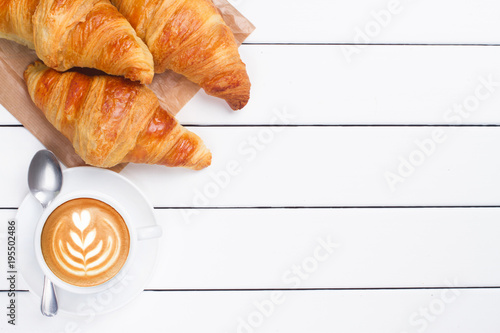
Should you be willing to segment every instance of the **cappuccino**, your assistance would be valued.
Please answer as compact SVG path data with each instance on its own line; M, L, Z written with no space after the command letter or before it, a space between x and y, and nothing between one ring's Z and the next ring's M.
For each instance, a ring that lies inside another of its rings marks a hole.
M61 280L72 285L82 287L90 287L102 284L114 277L120 270L126 262L130 248L130 234L123 217L112 207L102 201L90 198L78 198L66 202L59 206L50 214L45 223L41 235L41 251L48 268Z

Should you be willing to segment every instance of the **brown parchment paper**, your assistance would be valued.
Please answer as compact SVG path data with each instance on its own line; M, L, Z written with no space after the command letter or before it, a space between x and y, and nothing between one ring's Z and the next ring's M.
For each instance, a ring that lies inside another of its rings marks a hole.
M27 129L48 149L52 151L66 167L84 166L85 162L77 155L69 141L47 121L43 114L33 103L28 93L23 77L23 73L29 64L38 59L35 52L22 45L0 38L0 83L1 87L0 94L0 103ZM175 115L196 94L200 87L182 76L170 71L156 75L150 87L157 95L163 108ZM232 30L239 45L252 33L255 28L250 21L239 12L226 0L213 0L226 23ZM112 169L119 172L125 165L119 165Z

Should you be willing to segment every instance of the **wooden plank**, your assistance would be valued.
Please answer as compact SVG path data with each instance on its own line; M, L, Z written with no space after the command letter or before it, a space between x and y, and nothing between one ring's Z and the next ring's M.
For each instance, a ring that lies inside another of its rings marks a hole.
M500 139L500 127L453 128L415 127L297 127L275 128L271 127L219 128L190 128L201 136L213 153L213 165L201 172L147 165L129 165L121 172L140 187L156 207L182 207L205 206L209 207L302 206L343 206L498 205L500 159L494 152ZM32 155L43 147L23 128L3 128L0 132L0 151L4 157L0 169L0 203L5 207L17 207L27 192L26 174Z
M149 288L170 289L313 288L434 287L446 287L450 283L460 286L494 286L500 284L500 270L495 263L500 260L500 248L496 236L500 230L500 209L364 209L344 210L242 209L244 210L155 211L165 231L159 262Z
M96 311L92 311L99 303L83 304L86 316L78 317L61 314L53 318L42 317L39 310L39 301L29 293L18 293L18 314L17 329L22 332L134 332L235 332L240 333L263 332L372 332L376 333L397 332L427 332L431 333L444 332L466 333L471 332L497 333L499 325L500 290L449 290L344 291L314 292L288 292L276 295L271 292L145 292L132 303L112 314L95 316ZM5 317L0 323L0 329L8 328Z
M435 43L500 43L500 38L497 33L500 29L500 24L495 14L500 8L498 2L493 0L464 1L442 0L438 2L429 0L360 0L356 1L342 0L333 1L323 0L313 0L309 1L291 0L285 6L280 2L271 2L263 0L233 0L232 2L257 28L246 42L281 43Z
M12 207L17 208L26 194L28 193L27 174L29 164L34 154L39 150L44 148L40 142L24 128L0 128L0 135L2 139L1 147L0 151L2 156L0 166L1 172L4 174L0 176L0 204L4 207Z
M362 53L349 59L344 56L340 46L295 46L251 46L243 49L252 82L251 100L244 110L229 114L219 101L200 93L182 110L178 117L183 124L274 124L276 114L291 114L287 118L278 120L280 124L499 124L500 114L496 111L500 106L500 47L384 46L371 46L364 49Z
M184 124L212 125L217 124L258 124L262 125L277 124L485 124L500 124L500 113L496 111L500 106L500 47L386 46L371 46L366 48L349 63L342 52L341 46L270 46L248 45L241 48L242 55L247 64L252 83L251 99L246 109L236 112L230 111L224 102L200 92L186 106L177 117ZM0 110L0 124L19 124L4 110Z
M498 174L500 159L493 152L500 137L500 128L405 128L379 127L357 128L294 127L282 128L251 127L247 128L193 128L206 142L213 152L213 165L201 173L187 170L166 170L158 166L130 165L122 172L146 192L155 206L180 207L205 206L253 207L258 206L353 206L434 205L498 205L496 197L500 184Z
M180 210L156 210L158 222L164 230L155 273L145 289L205 289L330 288L445 287L500 286L500 246L497 235L500 231L500 208L454 209L235 209L184 211ZM1 233L6 232L6 223L15 211L0 210ZM17 288L21 290L29 288L20 277ZM0 289L8 289L7 280L1 280ZM3 272L6 264L2 261L0 268Z

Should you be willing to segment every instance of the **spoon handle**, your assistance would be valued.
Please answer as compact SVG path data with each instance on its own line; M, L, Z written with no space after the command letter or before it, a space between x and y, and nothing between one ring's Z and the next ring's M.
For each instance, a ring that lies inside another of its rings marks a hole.
M44 283L42 295L41 311L44 316L51 317L57 314L58 308L57 299L54 286L52 282L45 276L44 279Z

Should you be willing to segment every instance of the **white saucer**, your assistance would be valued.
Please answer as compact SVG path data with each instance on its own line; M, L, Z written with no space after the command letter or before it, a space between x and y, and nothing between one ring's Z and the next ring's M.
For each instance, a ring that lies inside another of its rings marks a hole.
M123 279L110 289L102 292L87 294L77 294L55 287L58 299L59 311L71 314L86 316L111 312L125 305L141 293L152 275L156 261L159 244L159 238L137 242L136 251L126 275ZM63 185L61 194L85 190L97 191L112 197L126 209L135 227L151 226L156 224L153 207L139 189L127 179L113 171L90 167L78 167L68 169L63 172ZM34 236L36 225L42 213L41 204L29 193L19 208L16 219L18 226L17 230L19 255L18 257L19 271L28 285L31 292L40 298L43 286L43 273L35 257L34 244Z

